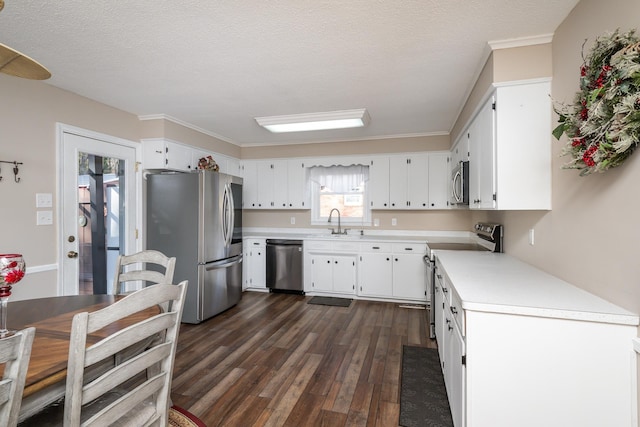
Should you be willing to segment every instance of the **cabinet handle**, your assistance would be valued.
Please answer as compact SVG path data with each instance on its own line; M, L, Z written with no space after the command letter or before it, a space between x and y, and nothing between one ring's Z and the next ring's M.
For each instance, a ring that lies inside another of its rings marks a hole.
M389 261L390 259L391 258L387 257L386 260Z
M372 248L372 249L377 250L381 249L379 248L381 247L375 246L373 247Z
M398 260L398 258L395 258L396 263Z

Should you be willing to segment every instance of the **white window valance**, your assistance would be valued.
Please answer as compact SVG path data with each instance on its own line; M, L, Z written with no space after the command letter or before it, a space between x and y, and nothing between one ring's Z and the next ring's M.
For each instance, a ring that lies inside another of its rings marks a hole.
M343 166L335 166L315 166L310 168L310 178L311 182L320 185L321 189L335 193L351 193L362 192L365 182L368 181L369 170L368 166L359 165Z

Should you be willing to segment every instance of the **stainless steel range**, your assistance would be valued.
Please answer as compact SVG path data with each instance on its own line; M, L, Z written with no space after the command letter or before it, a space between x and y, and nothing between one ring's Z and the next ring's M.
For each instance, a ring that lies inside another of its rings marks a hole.
M436 267L435 266L435 251L440 250L488 251L491 252L503 252L503 226L499 224L489 223L477 223L473 228L474 236L467 238L437 238L429 239L427 243L427 253L424 258L427 265L427 287L429 294L428 300L431 301L431 307L428 311L429 330L430 338L435 338L435 311L434 304Z

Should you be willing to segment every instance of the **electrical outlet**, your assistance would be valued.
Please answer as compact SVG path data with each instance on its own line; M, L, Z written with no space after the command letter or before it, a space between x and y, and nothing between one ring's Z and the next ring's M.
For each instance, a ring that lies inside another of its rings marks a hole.
M291 217L290 218L290 223L291 225L295 225L296 220L294 216L293 216Z
M375 218L374 221L374 225L375 227L379 227L380 223L379 219L377 218Z
M37 225L52 225L53 223L53 212L49 210L45 210L43 211L37 211Z
M37 208L41 208L52 207L52 194L50 193L36 193L36 206Z
M391 225L393 226L397 226L397 218L392 218L391 221Z
M534 229L529 229L529 244L533 246L535 241L535 236Z

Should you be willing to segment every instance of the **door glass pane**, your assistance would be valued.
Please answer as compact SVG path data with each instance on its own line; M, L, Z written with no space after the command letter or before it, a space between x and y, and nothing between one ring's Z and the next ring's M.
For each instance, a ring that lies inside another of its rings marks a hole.
M78 188L78 230L77 234L79 241L79 294L105 294L110 292L112 283L116 259L119 253L124 253L124 234L123 229L125 221L124 214L124 198L120 191L124 191L124 172L125 161L120 159L100 156L80 152L78 158L79 163Z

